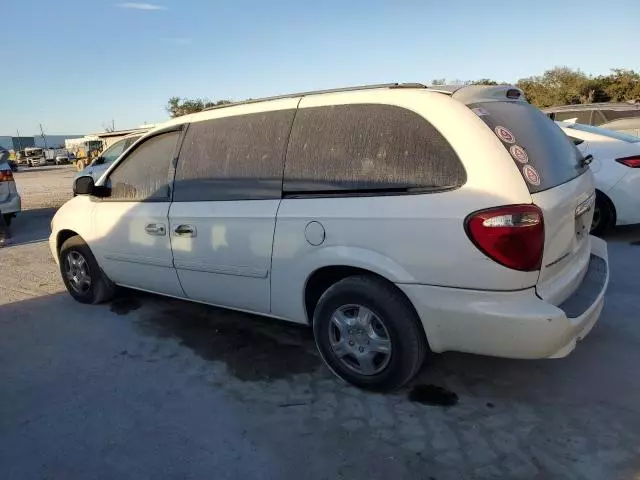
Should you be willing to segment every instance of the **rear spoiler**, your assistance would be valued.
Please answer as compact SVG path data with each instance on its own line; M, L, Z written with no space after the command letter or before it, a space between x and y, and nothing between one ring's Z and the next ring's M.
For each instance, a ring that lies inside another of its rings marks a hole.
M453 93L451 97L463 103L467 104L496 101L519 101L527 104L527 101L523 91L516 87L511 85L501 85L497 86L481 85L470 85L462 88Z
M435 91L449 95L462 103L467 104L496 101L519 101L527 103L524 92L515 86L511 85L440 85L427 87L430 90Z

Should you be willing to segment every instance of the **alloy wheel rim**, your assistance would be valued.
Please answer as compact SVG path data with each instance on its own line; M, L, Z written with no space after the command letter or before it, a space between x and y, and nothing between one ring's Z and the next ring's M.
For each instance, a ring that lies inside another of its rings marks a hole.
M85 293L91 288L91 278L88 264L85 258L78 252L74 250L67 253L65 260L65 275L69 284L76 293Z
M374 312L365 306L351 304L342 306L335 310L329 323L329 341L332 352L338 361L349 369L361 375L370 376L378 374L387 367L391 358L392 348L391 336L383 322Z

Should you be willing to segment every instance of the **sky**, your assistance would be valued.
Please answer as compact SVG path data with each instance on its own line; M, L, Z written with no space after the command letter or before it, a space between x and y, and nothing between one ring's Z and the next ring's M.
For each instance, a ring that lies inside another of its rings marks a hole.
M113 0L1 0L0 135L32 135L38 132L40 123L48 134L83 134L101 131L113 122L117 130L167 120L166 105L170 96L239 100L302 91L386 82L431 82L434 78L469 80L484 78L513 82L557 66L568 66L595 75L608 73L611 68L640 69L636 35L640 4L638 0L539 0L535 1L507 0L326 0L322 1L234 0L152 0L142 2Z

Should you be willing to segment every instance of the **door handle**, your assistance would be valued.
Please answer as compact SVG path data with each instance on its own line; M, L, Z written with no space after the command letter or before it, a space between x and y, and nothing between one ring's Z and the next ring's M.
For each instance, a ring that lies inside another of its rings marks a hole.
M166 226L163 224L157 224L153 223L151 224L147 224L145 228L146 233L150 235L159 236L164 236L166 233Z
M196 235L196 227L192 225L182 224L177 226L176 226L174 230L174 234L177 236L184 237L195 237Z

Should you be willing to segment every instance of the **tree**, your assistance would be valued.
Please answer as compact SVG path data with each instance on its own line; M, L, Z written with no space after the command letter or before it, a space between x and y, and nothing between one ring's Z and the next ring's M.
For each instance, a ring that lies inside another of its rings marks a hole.
M640 74L632 70L622 69L613 69L610 75L596 79L601 82L603 91L610 100L618 102L640 99Z
M173 118L187 114L199 112L207 108L231 103L231 100L220 100L216 102L213 102L207 99L198 98L194 99L183 99L179 97L171 97L168 102L167 106L165 107L171 118Z

